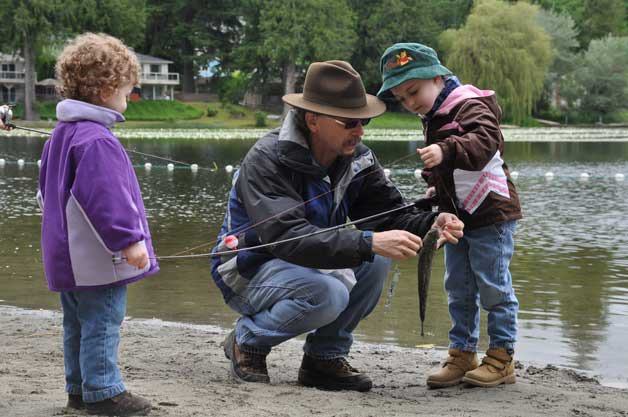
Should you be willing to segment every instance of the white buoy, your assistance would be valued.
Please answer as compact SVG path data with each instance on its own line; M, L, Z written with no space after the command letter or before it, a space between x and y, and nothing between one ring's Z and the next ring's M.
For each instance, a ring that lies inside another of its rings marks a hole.
M625 177L624 174L620 173L616 173L618 174L615 174L615 180L618 181L624 181Z
M150 171L152 168L152 164L150 162L146 162L144 166L147 171Z
M422 179L422 170L420 169L415 169L414 172L414 176L417 181L421 181Z
M4 159L0 159L0 167L4 167L6 163L6 160Z
M25 161L22 159L18 159L17 161L18 167L22 168L25 164Z
M586 173L588 172L584 172L580 174L580 180L583 181L588 181L590 177L590 174Z
M199 167L198 166L197 164L192 164L191 163L190 168L192 172L197 172Z
M229 174L231 174L232 173L234 168L233 167L232 165L226 165L225 167L225 171Z
M546 180L552 180L554 177L554 173L550 171L546 173L545 172L545 176Z
M517 171L512 171L510 174L511 179L516 180L518 178L519 174L519 172Z
M41 160L38 160L37 163L38 168L41 168Z
M384 171L384 174L386 178L390 178L391 174L391 170L387 168L386 168L382 171Z
M170 163L168 164L167 165L167 170L169 171L173 171L174 169L174 164Z

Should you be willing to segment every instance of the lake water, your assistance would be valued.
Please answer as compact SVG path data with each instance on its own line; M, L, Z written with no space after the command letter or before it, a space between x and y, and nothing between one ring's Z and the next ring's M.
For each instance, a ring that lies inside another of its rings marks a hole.
M555 364L589 372L599 376L605 384L628 387L628 363L624 349L628 344L628 181L616 180L615 174L628 174L628 133L619 129L595 142L576 142L584 138L596 138L590 130L555 130L558 142L542 142L533 130L528 142L524 132L506 146L505 158L513 171L519 172L516 184L520 192L525 218L519 222L516 238L516 250L511 269L520 307L520 340L517 346L517 360ZM228 164L236 166L253 143L253 139L143 139L122 139L125 146L143 152L198 164L201 168L196 174L185 167L169 172L162 160L132 155L142 189L158 254L171 255L199 245L197 252L208 252L222 222L231 177L223 168ZM58 295L47 291L42 271L39 244L40 213L35 201L38 169L36 163L44 142L38 137L0 136L0 156L8 161L0 170L0 303L29 308L59 309ZM236 317L224 304L210 277L207 259L161 261L162 274L130 286L128 314L133 317L152 318L230 327ZM450 325L442 282L443 260L440 252L436 259L429 296L425 337L420 336L419 327L415 261L399 262L394 267L400 275L399 283L387 306L388 284L376 311L356 329L356 340L405 346L432 344L441 347L447 346L447 332ZM385 167L391 168L393 179L408 198L419 198L426 188L412 176L417 164L413 157L391 166L393 161L411 153L420 144L415 141L372 141L367 141ZM551 140L553 131L544 130L542 140ZM220 170L211 172L202 168L214 166L214 161ZM486 333L486 317L482 315L482 334ZM144 170L144 162L153 163L151 171ZM26 164L20 168L15 161L21 157ZM583 172L590 174L587 182L580 179ZM548 171L555 173L552 180L545 178Z

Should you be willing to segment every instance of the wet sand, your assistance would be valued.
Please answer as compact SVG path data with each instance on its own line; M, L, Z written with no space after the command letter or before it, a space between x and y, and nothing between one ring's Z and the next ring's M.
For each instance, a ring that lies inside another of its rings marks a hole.
M298 386L296 378L302 354L300 340L290 341L273 350L268 359L271 384L238 384L229 377L229 364L220 346L227 330L207 326L184 325L153 320L128 319L123 324L120 363L128 390L151 399L154 406L151 415L158 416L383 416L628 416L628 391L602 386L594 379L550 365L540 366L517 363L517 384L488 389L472 388L464 385L438 390L428 390L425 384L426 374L439 365L444 351L399 348L391 346L356 343L349 359L354 366L369 373L375 382L373 390L367 393L345 392L326 392ZM0 416L74 416L64 410L66 396L64 392L61 314L49 311L25 310L0 305Z

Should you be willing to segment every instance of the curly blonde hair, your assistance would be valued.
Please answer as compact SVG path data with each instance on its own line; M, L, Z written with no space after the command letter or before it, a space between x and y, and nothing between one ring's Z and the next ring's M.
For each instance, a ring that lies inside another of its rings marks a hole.
M58 93L64 98L84 101L94 104L101 104L101 97L111 95L117 90L130 82L134 85L139 83L140 66L136 56L123 42L116 38L105 34L85 33L69 41L58 58L55 67Z

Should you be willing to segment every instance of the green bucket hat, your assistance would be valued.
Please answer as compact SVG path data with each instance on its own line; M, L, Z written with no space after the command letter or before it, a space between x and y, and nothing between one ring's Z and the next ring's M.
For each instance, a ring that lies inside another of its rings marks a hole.
M382 86L377 94L378 98L390 98L391 94L390 90L408 80L415 79L430 79L439 76L451 75L453 73L441 64L434 49L418 43L397 43L387 49L382 56L380 62L380 71L382 75Z

